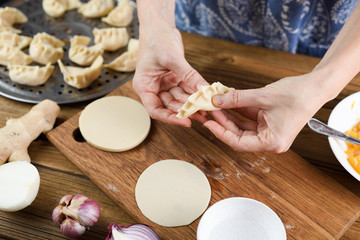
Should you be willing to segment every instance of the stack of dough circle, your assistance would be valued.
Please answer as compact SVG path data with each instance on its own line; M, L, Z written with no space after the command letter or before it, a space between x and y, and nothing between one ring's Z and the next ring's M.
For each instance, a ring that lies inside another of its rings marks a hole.
M199 217L206 209L209 203L211 195L211 190L210 185L206 177L202 171L192 164L181 160L163 160L155 163L148 167L140 176L137 182L135 190L135 195L138 206L143 214L149 219L157 224L167 227L173 227L187 225L191 223Z
M151 120L149 116L142 104L130 98L121 96L110 96L94 101L85 108L81 114L79 120L79 128L82 135L88 143L100 149L113 152L119 152L128 150L135 147L143 141L149 133Z

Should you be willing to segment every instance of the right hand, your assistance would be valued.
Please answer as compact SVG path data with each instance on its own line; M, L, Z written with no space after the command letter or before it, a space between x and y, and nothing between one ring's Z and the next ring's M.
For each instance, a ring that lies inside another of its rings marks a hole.
M176 117L178 110L192 93L196 92L201 85L209 85L198 72L190 66L190 64L185 60L182 40L180 32L173 26L165 21L153 22L145 26L140 24L140 41L137 66L133 82L133 87L140 97L145 107L152 118L168 123L190 127L191 123L190 119L180 119ZM191 116L191 118L204 122L207 120L200 112Z
M213 98L213 102L216 107L227 109L232 109L232 113L224 110L220 111L215 111L211 113L214 119L203 123L215 136L237 151L245 151L250 152L267 151L279 153L287 151L297 135L308 121L328 99L327 89L323 86L318 86L315 81L320 77L316 73L312 72L307 74L291 77L284 78L262 88L232 91L223 95L218 95ZM239 118L239 114L245 118Z

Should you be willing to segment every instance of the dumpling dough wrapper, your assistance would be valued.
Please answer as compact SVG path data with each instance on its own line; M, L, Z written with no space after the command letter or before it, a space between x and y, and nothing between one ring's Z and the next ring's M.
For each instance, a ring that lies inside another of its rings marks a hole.
M118 152L125 151L133 148L140 144L148 135L150 128L151 120L146 110L141 103L133 99L122 96L112 96L99 99L89 104L82 112L79 119L79 128L82 135L87 142L95 147L105 151Z
M173 227L182 226L190 224L200 216L206 209L209 203L211 196L211 188L208 180L203 172L194 165L185 161L169 159L156 162L147 168L140 176L137 182L135 190L135 196L138 206L143 214L150 220L162 226L169 227Z
M200 110L209 111L220 110L220 108L215 107L212 102L212 97L216 95L223 94L235 90L234 88L230 88L225 86L219 82L214 82L214 83L208 86L202 86L201 89L194 93L195 94L190 95L188 99L184 104L178 111L178 113L176 117L183 119L188 117L196 112Z

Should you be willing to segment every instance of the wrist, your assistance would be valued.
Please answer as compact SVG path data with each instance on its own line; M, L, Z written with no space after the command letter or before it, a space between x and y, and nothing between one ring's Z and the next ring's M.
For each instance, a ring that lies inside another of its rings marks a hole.
M327 64L322 64L324 65L319 64L314 68L312 72L308 73L311 75L311 81L315 83L312 85L314 85L323 101L325 103L337 97L342 90L352 79L355 76L344 69L340 67L334 67Z
M138 15L140 26L139 28L152 26L160 24L168 24L173 27L175 27L175 0L137 0L138 11Z

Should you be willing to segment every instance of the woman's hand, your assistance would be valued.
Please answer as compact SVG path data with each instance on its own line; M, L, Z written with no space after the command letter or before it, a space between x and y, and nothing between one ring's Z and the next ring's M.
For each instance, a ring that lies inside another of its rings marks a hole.
M233 113L224 110L216 111L212 113L214 120L209 120L204 124L214 135L237 151L268 151L280 153L288 150L297 135L307 122L328 99L327 96L321 96L319 89L322 88L326 92L323 86L315 86L313 79L317 77L315 72L299 76L285 78L259 89L245 90L236 90L226 94L215 96L213 102L215 106L225 109L232 109ZM239 114L245 118L239 117Z
M153 2L161 5L161 11L156 12L152 16L151 11L152 5L145 6L149 1L142 2L139 12L140 18L140 42L138 60L135 75L133 81L133 87L140 97L145 107L152 118L168 123L186 126L191 126L191 119L180 119L176 117L177 111L192 93L196 92L199 86L208 84L200 75L197 71L192 68L189 63L185 60L182 40L180 32L176 29L174 21L173 13L175 5L174 1L167 1L161 2ZM191 117L202 122L208 120L198 112ZM151 22L146 20L151 18Z

